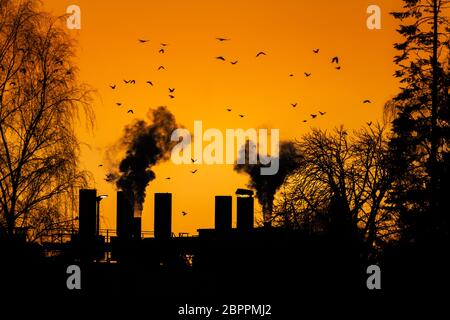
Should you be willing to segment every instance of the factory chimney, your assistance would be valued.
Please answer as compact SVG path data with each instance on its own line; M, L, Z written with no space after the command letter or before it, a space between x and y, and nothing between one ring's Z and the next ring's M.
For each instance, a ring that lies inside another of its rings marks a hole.
M116 215L117 213L116 228L117 236L121 239L130 239L132 238L137 239L141 239L141 220L142 212L135 207L123 191L117 191L117 200Z
M254 199L252 190L240 189L236 189L237 203L237 228L239 232L248 232L253 229L254 219Z
M91 241L95 238L96 234L97 224L96 219L97 221L97 191L94 189L81 189L79 192L79 234L80 238L83 242L87 241Z
M222 234L231 231L232 227L232 196L215 196L215 229L218 234Z
M154 237L157 239L170 239L172 234L171 224L172 222L172 193L155 193L154 210Z

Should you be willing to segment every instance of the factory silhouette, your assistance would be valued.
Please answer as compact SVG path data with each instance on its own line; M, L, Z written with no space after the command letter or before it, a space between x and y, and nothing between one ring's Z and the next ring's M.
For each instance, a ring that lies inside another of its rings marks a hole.
M60 236L38 245L15 241L11 243L5 242L6 257L11 263L2 266L0 271L16 275L7 279L5 285L13 290L21 290L30 286L45 291L74 295L106 293L116 295L129 294L163 296L179 296L210 297L227 295L275 297L297 290L321 291L345 288L364 289L366 279L358 251L349 238L330 234L310 233L273 227L266 223L260 227L254 227L254 198L252 190L236 189L235 199L230 195L215 196L214 228L198 230L198 236L183 234L175 235L172 231L172 193L155 193L153 218L149 211L137 216L133 206L122 191L117 191L117 221L116 230L100 230L99 203L103 197L94 189L81 189L79 193L78 229L61 231ZM69 265L78 265L81 270L81 290L68 290L66 284L67 275L66 270ZM154 232L141 231L141 220L154 218ZM235 203L237 210L236 228L232 228L232 208Z
M61 294L71 296L97 295L201 298L227 297L239 298L292 299L305 293L324 295L349 292L378 297L377 292L416 292L425 288L433 288L440 284L435 281L444 265L437 269L424 258L438 254L438 248L416 256L414 251L394 247L385 249L384 258L378 262L382 271L382 290L368 290L366 282L368 278L367 267L373 263L364 258L361 246L345 229L345 221L339 201L333 200L329 210L331 226L329 230L295 230L272 226L267 221L259 227L255 227L255 199L253 190L237 189L234 197L230 195L215 195L214 229L198 229L198 235L192 236L181 233L177 235L172 232L172 204L173 198L171 193L155 193L153 213L136 210L123 191L117 191L117 203L116 208L117 222L115 230L100 228L99 203L105 195L98 195L96 189L81 189L79 193L79 212L74 221L78 220L78 227L59 231L46 241L39 244L26 242L25 236L17 235L13 238L2 237L0 243L2 262L0 268L2 287L12 293L18 293L29 288L38 290L44 294ZM81 271L81 290L70 290L67 285L68 266L77 265ZM154 219L154 230L150 232L141 230L142 219ZM236 205L236 228L232 227L233 223L232 208Z
M286 292L299 287L321 290L326 287L335 286L340 287L365 285L364 281L357 282L361 276L358 263L358 252L344 239L315 236L273 227L266 221L262 227L254 227L254 196L251 190L237 189L234 199L232 195L215 195L214 229L198 229L198 236L183 234L175 235L172 231L172 193L154 193L154 215L138 212L122 191L117 192L116 231L113 235L101 233L99 226L97 190L80 190L79 207L79 230L70 243L70 250L92 273L85 284L88 291L123 292L148 293L149 287L158 296L175 296L187 294L196 296L229 294L238 295L271 295L275 292ZM154 231L149 234L141 231L142 219L154 219ZM233 199L236 206L236 228L232 228L232 215Z

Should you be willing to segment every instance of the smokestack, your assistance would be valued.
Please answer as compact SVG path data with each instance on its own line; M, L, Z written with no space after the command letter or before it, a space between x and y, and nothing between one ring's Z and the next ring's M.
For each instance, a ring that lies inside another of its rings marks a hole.
M79 192L79 234L81 239L94 239L96 234L96 228L97 202L96 204L97 193L95 189L81 189Z
M215 196L215 228L216 232L221 233L226 233L232 229L232 196Z
M243 147L245 149L241 153L245 158L244 164L236 163L234 167L234 170L248 174L250 179L248 186L256 191L256 196L263 209L264 226L270 226L271 224L274 198L277 191L285 181L286 177L297 169L302 158L298 150L293 142L287 141L280 142L278 159L279 157L279 169L277 173L273 175L261 175L261 168L267 166L259 162L256 164L251 164L249 160L250 149L250 145L254 145L252 141L248 141ZM259 154L258 158L262 157Z
M141 217L134 217L133 220L133 238L136 239L141 239Z
M170 153L173 147L176 143L171 140L171 136L174 130L178 128L173 114L165 107L159 107L154 110L150 110L148 115L151 121L138 120L125 127L124 133L118 144L115 148L121 149L125 149L125 156L120 162L117 168L111 168L111 172L108 175L108 182L115 182L117 188L125 193L136 210L142 211L146 195L145 190L149 183L155 179L154 166L163 161L170 159Z
M154 210L154 237L158 239L170 239L172 234L171 226L172 214L172 193L155 193Z
M237 197L237 230L243 232L247 232L253 229L254 219L254 204L253 191L249 190L241 189L237 189L236 193Z
M126 194L122 191L117 191L117 204L116 211L117 217L116 224L116 232L118 237L123 239L132 237L134 232L134 209L131 201L127 198Z
M142 207L138 205L135 205L134 208L133 228L133 237L136 239L141 239L141 231L142 211Z

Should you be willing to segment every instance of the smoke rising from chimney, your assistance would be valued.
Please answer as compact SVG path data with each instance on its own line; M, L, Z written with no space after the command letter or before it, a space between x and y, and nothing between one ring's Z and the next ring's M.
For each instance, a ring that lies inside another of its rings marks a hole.
M245 173L249 175L250 179L248 186L256 191L256 196L263 209L264 222L268 224L271 218L273 207L274 198L277 191L281 186L285 180L285 178L299 166L302 157L292 141L281 141L279 147L279 169L277 173L273 175L261 175L261 167L268 166L261 164L258 160L258 164L249 164L248 158L250 148L254 148L257 146L251 141L247 141L240 153L240 157L246 157L244 164L235 164L234 170L240 173ZM258 155L259 160L260 155Z
M123 135L118 144L118 147L126 149L124 158L121 160L117 168L108 175L108 179L116 184L117 188L123 191L130 202L134 204L135 210L135 214L139 215L142 211L145 198L145 189L150 182L155 179L155 174L152 167L161 161L169 160L171 148L175 145L171 140L171 135L174 130L178 128L174 115L165 107L158 107L157 109L149 110L148 117L150 118L150 122L143 120L135 120L135 122L125 127Z

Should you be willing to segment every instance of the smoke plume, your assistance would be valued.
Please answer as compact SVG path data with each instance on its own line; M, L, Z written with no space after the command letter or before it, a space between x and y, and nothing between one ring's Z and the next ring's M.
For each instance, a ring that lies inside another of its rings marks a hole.
M295 146L293 142L287 141L280 142L279 151L279 171L274 175L261 175L261 167L270 166L268 165L264 165L259 162L256 164L249 164L249 149L256 147L254 143L248 140L244 147L245 149L245 153L240 153L246 157L245 164L235 164L234 170L241 173L245 173L249 175L250 179L248 186L256 191L256 196L263 209L264 221L265 223L269 224L272 213L274 198L277 191L281 186L285 180L285 178L297 168L298 168L301 158L298 150Z
M123 191L131 203L135 205L135 210L142 211L144 201L146 196L145 189L150 182L155 179L155 174L151 168L159 162L168 160L170 156L170 151L174 144L170 139L173 131L178 128L173 114L165 107L159 107L154 110L150 110L148 116L151 120L151 123L144 120L137 120L132 124L125 127L123 136L119 142L119 146L125 149L125 157L119 162L118 171L109 175L109 178L116 183L117 188Z

